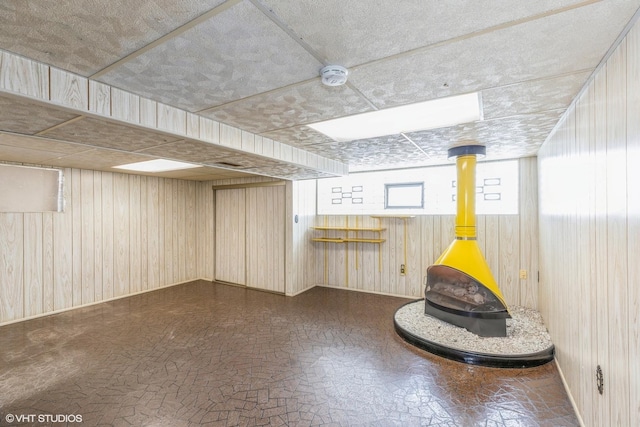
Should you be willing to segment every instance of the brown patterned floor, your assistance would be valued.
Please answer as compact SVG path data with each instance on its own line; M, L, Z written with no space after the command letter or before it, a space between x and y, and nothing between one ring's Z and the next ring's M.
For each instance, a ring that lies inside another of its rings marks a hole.
M500 369L471 366L433 356L408 345L393 332L393 315L404 299L317 287L293 298L203 281L198 281L145 294L7 326L0 328L0 425L8 425L6 415L70 414L81 415L85 426L111 425L120 426L252 426L256 425L291 426L571 426L578 425L554 363L530 369Z

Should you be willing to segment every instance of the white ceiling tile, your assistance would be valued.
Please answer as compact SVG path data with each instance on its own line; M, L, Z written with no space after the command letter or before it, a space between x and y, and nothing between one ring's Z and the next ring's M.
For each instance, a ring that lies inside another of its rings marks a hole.
M297 1L283 0L259 0L266 5L299 36L325 59L330 62L349 67L475 32L494 26L552 11L563 7L579 4L582 0L553 0L522 2L515 3L511 0L496 0L491 2L451 0L404 0L400 3L396 1L373 0L301 0Z
M0 48L82 75L88 76L104 68L130 53L144 46L220 4L225 0L190 0L177 2L173 0L138 1L118 0L57 0L53 3L47 0L0 1Z
M530 80L592 69L598 64L633 12L638 8L638 2L627 2L614 9L609 2L600 2L577 9L529 22L427 49L392 60L384 61L353 70L350 81L378 107L383 108L506 85Z
M121 65L100 78L104 82L164 103L193 111L200 110L316 77L322 65L259 10L247 0L228 9L209 20Z

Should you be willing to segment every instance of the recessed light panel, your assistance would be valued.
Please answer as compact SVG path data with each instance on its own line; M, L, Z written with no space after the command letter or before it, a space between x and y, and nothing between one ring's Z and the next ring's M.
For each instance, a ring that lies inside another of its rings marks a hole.
M337 141L348 141L402 133L446 127L481 120L482 116L481 112L479 94L474 93L438 99L349 116L308 125L313 129L320 132Z
M113 167L113 168L141 172L162 172L194 168L200 167L200 165L193 164L163 159L154 160L132 163Z

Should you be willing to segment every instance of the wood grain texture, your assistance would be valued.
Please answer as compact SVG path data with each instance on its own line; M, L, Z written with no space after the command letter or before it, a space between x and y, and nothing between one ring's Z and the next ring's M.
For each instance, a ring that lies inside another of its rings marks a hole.
M626 42L623 42L607 62L607 112L606 116L607 126L607 234L607 262L609 266L609 280L616 285L607 288L610 313L617 313L610 318L609 331L610 380L611 390L616 390L616 402L611 407L610 425L629 425L629 391L628 314L627 247L627 184L626 167L627 163L626 148Z
M56 103L82 110L89 110L89 92L88 79L51 66L50 71L50 100Z
M176 284L178 279L189 280L199 279L194 256L198 242L196 238L196 208L199 187L211 191L210 186L200 183L114 173L74 169L66 169L64 191L66 203L64 212L5 214L0 215L0 262L4 262L0 276L0 324L102 301L146 290ZM178 211L179 219L168 221L169 228L165 230L164 214L174 216L174 205ZM174 254L183 253L183 264L174 259ZM166 270L165 259L170 260L171 269ZM173 262L179 275L174 277ZM175 203L166 197L178 199ZM163 212L168 205L170 212ZM170 244L165 246L165 238Z
M187 130L186 127L186 111L164 104L158 102L157 107L157 128L163 130L178 134L186 135Z
M18 319L24 316L24 286L22 257L23 255L23 214L11 213L0 213L0 233L3 237L0 241L0 282L2 285L0 297L0 319L9 321Z
M40 99L49 99L49 67L45 65L5 52L0 52L0 88Z
M224 124L220 124L219 127L220 136L219 139L219 143L222 145L228 146L233 148L240 149L242 145L242 132L240 129Z
M215 279L218 280L242 285L246 285L245 266L245 205L245 189L216 190L215 201L215 210L216 214L215 235L216 246L215 257Z
M627 182L629 186L627 205L627 225L628 229L627 250L627 255L629 295L628 321L629 335L629 356L631 357L629 370L630 386L630 408L629 419L630 425L640 425L640 370L640 364L637 360L637 355L640 355L640 285L640 264L637 259L640 252L640 199L640 191L634 190L640 181L640 170L637 166L640 159L640 26L636 25L627 38L627 90L626 109L627 117L626 121L627 129Z
M111 115L111 87L105 84L93 80L89 80L89 111L100 115L109 116Z
M111 114L114 118L137 124L140 122L140 97L129 92L124 91L114 87L115 88L111 88Z
M394 218L382 218L381 226L387 229L380 234L387 240L379 245L363 243L353 244L315 244L316 262L324 267L317 272L316 280L319 284L418 298L423 296L426 270L454 240L455 215L426 215L408 219ZM477 216L478 242L496 279L509 304L537 307L537 271L538 267L537 224L537 167L535 158L520 159L520 186L524 197L521 201L521 209L527 209L526 214ZM368 216L320 216L315 223L319 225L377 227L377 220ZM527 270L531 280L519 281L519 269ZM326 232L327 237L337 237L341 232ZM360 237L370 238L375 237L360 231ZM400 274L400 264L405 264L405 275Z
M246 205L246 226L245 230L246 246L246 286L282 293L285 291L285 187L281 186L265 187L249 188L245 189Z
M24 307L25 311L23 313L25 317L34 316L43 313L44 273L44 262L43 213L24 213Z
M638 41L640 28L637 23L627 37L615 50L587 87L539 152L540 215L539 220L541 281L539 287L539 305L556 347L556 356L585 426L618 425L637 425L640 421L640 368L638 362L640 327L638 320L638 241L640 217L640 200L636 188L640 178L637 166L640 156L640 52ZM601 396L596 390L594 372L599 364L604 373L604 392Z

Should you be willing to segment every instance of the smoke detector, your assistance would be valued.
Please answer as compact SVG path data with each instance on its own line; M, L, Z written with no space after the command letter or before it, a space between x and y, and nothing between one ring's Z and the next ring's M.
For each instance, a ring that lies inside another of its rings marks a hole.
M348 70L344 67L337 65L329 65L324 67L320 71L320 75L322 79L322 83L327 86L338 86L342 85L346 83L348 74Z

